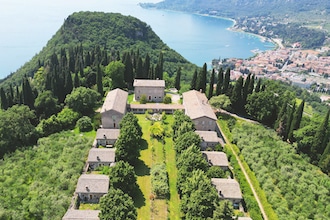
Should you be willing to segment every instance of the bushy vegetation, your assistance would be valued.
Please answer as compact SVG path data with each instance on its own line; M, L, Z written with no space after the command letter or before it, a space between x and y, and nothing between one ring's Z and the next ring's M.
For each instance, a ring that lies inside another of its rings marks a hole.
M39 140L37 145L24 150L18 150L8 156L7 154L0 163L0 190L1 194L0 201L0 219L61 219L69 206L77 181L85 162L88 151L92 143L92 139L86 137L74 134L70 132L62 132Z
M233 130L233 140L240 149L245 160L256 176L261 186L266 193L267 199L280 219L297 219L301 218L326 219L330 218L329 199L330 179L316 167L310 164L300 156L296 154L295 149L290 145L280 140L276 133L259 125L255 125L243 123L242 126Z
M169 187L168 174L166 170L166 165L164 164L155 164L151 169L150 175L151 173L151 179L152 191L156 196L156 198L166 198L169 196L170 190L169 192Z

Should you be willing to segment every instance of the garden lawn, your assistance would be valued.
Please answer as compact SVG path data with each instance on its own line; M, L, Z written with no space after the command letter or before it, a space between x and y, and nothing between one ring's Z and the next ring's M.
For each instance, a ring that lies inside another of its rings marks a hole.
M145 202L143 206L138 208L138 219L180 219L179 198L176 188L177 171L175 159L175 151L173 147L173 143L171 137L165 138L165 144L164 144L156 139L150 137L149 127L151 126L151 121L147 120L144 115L136 115L142 128L143 136L142 138L146 141L147 146L143 146L140 155L141 163L135 168L138 176L137 181L145 199ZM165 162L169 177L170 195L169 200L161 199L150 200L151 195L152 197L150 171L144 175L139 175L139 172L144 173L140 171L146 168L151 169L152 166L158 163L162 163ZM173 116L168 114L166 120L169 134L171 134L170 128L173 121Z

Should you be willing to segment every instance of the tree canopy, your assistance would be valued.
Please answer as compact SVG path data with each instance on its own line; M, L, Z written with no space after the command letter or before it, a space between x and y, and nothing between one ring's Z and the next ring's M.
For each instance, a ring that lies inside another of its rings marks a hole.
M133 220L137 219L137 212L132 199L129 195L126 194L122 191L120 189L110 188L107 194L100 198L100 211L99 218L102 220L107 220L111 219L116 220Z

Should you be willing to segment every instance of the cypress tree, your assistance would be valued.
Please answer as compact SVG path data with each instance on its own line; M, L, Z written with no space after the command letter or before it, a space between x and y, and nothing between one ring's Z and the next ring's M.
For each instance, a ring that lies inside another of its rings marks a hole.
M97 90L99 94L100 92L100 94L102 98L104 94L103 90L103 86L102 79L103 74L101 70L100 65L98 65L97 68L97 73L96 77L97 85Z
M210 80L210 84L209 88L208 99L210 99L213 95L214 86L215 76L215 71L216 70L212 69L212 72Z
M251 74L248 74L248 75L244 83L244 84L242 92L242 95L243 107L246 103L247 97L249 93L248 93L251 80Z
M288 112L288 120L286 129L286 133L284 141L285 140L287 140L289 136L291 126L293 118L294 113L296 110L296 104L295 99L293 105L292 103L292 108L290 109L289 107Z
M225 73L224 82L223 89L223 93L226 94L228 93L228 91L230 80L230 68L227 68L226 72Z
M23 104L29 106L31 110L32 109L34 108L34 103L35 99L33 94L32 89L30 85L29 81L27 77L25 77L25 80L24 78L22 86L23 100Z
M232 105L233 109L234 109L239 112L242 112L242 99L243 81L244 81L242 76L240 76L236 82L232 92L232 94L230 98Z
M254 88L255 76L256 75L252 75L248 88L247 94L252 94Z
M287 112L289 111L289 106L287 105L286 104L285 109L281 117L278 121L277 123L278 123L276 131L278 135L283 139L281 140L287 140L287 135L288 131L287 133L288 127L288 116Z
M139 79L143 79L144 74L143 73L143 62L141 58L139 57L138 59L136 71L136 75L135 78Z
M73 47L70 47L69 50L69 72L70 72L74 73L75 71L75 62L76 64L75 59L74 51Z
M80 82L79 75L76 71L74 78L74 88L78 88L80 86Z
M163 64L164 66L163 54L164 53L160 52L158 64L158 73L157 78L158 78L162 80L163 78Z
M217 79L216 92L216 96L220 95L221 94L222 94L223 81L224 79L222 66L219 70Z
M181 87L180 86L181 71L181 67L178 67L178 68L175 79L175 88L179 91Z
M198 84L197 88L203 92L201 93L205 93L206 91L207 74L207 65L208 64L204 63L202 70L201 70L197 81L198 83Z
M257 82L257 84L254 91L257 92L259 92L261 88L261 79L259 78Z
M129 53L125 53L123 59L123 61L125 66L124 75L124 80L127 84L127 86L130 90L132 88L134 79L133 71L133 67L131 57Z
M22 98L20 91L19 92L19 88L20 87L16 86L16 92L15 99L15 103L20 105L21 103L22 105L22 101L21 96Z
M196 89L196 84L198 72L197 69L195 69L192 80L190 86L190 90L192 90Z
M73 89L73 85L71 73L69 72L68 71L65 75L65 97L66 95L71 93Z
M328 140L329 142L328 131L328 127L330 110L329 109L323 121L320 125L320 126L316 132L316 134L315 134L311 148L312 155L311 155L313 160L316 161L319 157L324 151L327 143Z
M149 78L150 66L150 57L148 53L147 53L145 58L144 65L144 73L146 74L146 78L147 78L151 79L152 78Z
M304 100L303 100L298 107L293 116L292 122L290 128L289 135L288 133L288 138L292 144L293 140L294 142L293 131L299 129L302 118L303 111L304 107Z
M330 172L330 142L328 142L327 146L324 151L322 155L318 164L318 165L324 173L325 173L329 174Z
M0 92L1 104L1 109L7 110L9 106L8 105L8 101L5 93L3 89L4 88L0 88Z

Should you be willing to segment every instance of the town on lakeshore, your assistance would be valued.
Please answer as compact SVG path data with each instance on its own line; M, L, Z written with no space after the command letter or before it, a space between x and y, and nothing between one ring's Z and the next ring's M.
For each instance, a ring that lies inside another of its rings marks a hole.
M231 58L223 60L215 59L212 62L213 67L217 68L224 64L232 66L231 75L231 79L234 80L238 79L243 73L253 73L257 77L283 81L303 88L310 89L316 92L322 92L326 93L330 91L330 83L329 79L330 73L330 58L328 54L330 47L322 47L321 49L313 50L302 49L298 41L289 48L283 46L280 39L271 39L278 44L278 49L261 52L257 52L252 58L246 59Z

